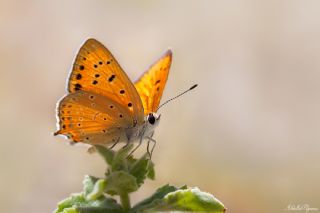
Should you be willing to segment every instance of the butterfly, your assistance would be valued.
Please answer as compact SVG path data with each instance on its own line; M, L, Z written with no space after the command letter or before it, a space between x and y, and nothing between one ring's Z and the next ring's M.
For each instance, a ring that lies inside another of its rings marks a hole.
M91 145L102 145L104 146L121 142L130 143L139 140L139 145L144 138L156 142L152 137L156 126L159 124L160 116L157 112L160 102L167 80L172 60L172 54L171 50L166 51L163 56L150 67L136 82L132 82L111 53L105 46L95 39L89 38L81 47L75 59L71 73L67 85L68 93L58 102L57 107L58 131L53 135L65 135L74 143L82 142Z

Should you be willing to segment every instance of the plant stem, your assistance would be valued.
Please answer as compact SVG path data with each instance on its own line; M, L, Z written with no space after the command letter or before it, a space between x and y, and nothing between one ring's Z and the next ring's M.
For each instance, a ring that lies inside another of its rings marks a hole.
M127 193L123 193L121 194L120 195L120 199L122 206L126 213L127 212L128 212L131 207L130 202L129 194Z

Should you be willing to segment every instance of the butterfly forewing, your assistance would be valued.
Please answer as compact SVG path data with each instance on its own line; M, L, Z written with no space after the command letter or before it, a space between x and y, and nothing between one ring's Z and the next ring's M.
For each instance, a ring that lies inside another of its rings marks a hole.
M85 91L78 91L64 97L60 102L58 108L58 117L60 118L59 127L59 131L55 134L63 134L71 137L74 142L84 142L92 144L107 144L115 141L120 137L123 132L123 129L130 127L131 123L131 115L129 110L118 103L110 99L99 94Z
M165 54L144 73L135 84L135 86L139 94L142 101L143 106L145 115L156 111L159 105L167 79L172 60L172 53L169 49Z
M129 112L131 113L132 123L143 123L143 108L140 97L131 81L108 49L95 39L88 39L80 49L78 54L76 57L69 80L68 86L68 90L71 94L77 91L89 91L107 97L113 101L118 103L128 108Z

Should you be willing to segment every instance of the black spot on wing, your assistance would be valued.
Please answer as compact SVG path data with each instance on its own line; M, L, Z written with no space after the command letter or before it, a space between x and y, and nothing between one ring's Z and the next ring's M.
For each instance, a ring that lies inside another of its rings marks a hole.
M77 90L81 90L82 86L82 85L78 83L74 85L74 90L79 91Z
M115 78L116 76L114 74L110 76L108 80L110 82L112 82Z
M76 76L77 81L78 80L82 79L82 76L79 72Z

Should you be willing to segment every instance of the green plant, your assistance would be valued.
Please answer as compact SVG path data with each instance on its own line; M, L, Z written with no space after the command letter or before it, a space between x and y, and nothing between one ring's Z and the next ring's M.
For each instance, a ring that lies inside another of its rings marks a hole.
M55 213L138 213L166 211L190 211L220 213L225 211L224 205L212 195L208 193L202 192L197 188L184 186L179 188L168 185L163 186L156 190L154 194L138 203L132 207L130 201L129 194L139 189L146 178L155 179L154 163L149 159L147 153L138 159L128 155L133 146L132 144L116 152L98 145L95 147L109 166L108 167L104 178L99 178L91 176L85 176L83 183L83 192L74 194L59 203ZM114 198L114 196L120 196L120 205Z

